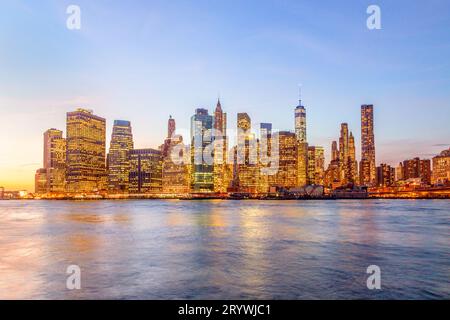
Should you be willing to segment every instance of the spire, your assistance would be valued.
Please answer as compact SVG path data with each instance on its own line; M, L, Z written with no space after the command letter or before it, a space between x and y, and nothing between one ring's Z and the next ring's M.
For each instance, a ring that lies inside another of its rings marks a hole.
M301 99L302 101L301 97L302 98L301 96L302 92L302 84L299 84L299 106L302 106Z
M216 107L216 112L220 112L218 111L222 112L221 104L220 100L220 96L219 95Z

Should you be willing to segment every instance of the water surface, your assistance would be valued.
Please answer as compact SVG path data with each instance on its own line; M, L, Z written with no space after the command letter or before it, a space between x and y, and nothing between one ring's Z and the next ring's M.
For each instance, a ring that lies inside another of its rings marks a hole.
M114 201L0 201L0 299L7 299L250 299L450 299L450 200L364 200L316 201L194 201L125 200ZM66 290L66 267L74 264L80 266L82 275L81 290ZM368 290L366 286L366 268L370 265L378 265L381 269L382 291Z

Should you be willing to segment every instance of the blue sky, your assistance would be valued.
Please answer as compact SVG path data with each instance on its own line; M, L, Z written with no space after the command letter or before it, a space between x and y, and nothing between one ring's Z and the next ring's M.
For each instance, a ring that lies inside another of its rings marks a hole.
M196 107L205 107L212 111L219 93L229 119L228 126L235 127L237 112L248 112L254 123L270 122L278 129L293 129L294 121L293 110L297 104L299 83L303 84L303 101L307 108L308 138L310 144L324 146L328 157L331 141L338 138L340 122L347 122L355 135L359 154L360 134L360 104L375 104L377 162L395 163L414 156L429 158L450 145L450 1L266 1L262 0L180 1L32 1L2 0L0 14L0 134L4 146L0 154L0 185L32 189L34 172L42 163L42 133L51 126L65 130L65 113L79 106L90 108L108 120L108 137L115 118L132 121L136 147L156 147L163 141L169 114L176 119L178 128L188 129L190 117ZM71 3L81 7L81 30L67 30L66 25L66 9ZM381 7L382 30L370 30L366 28L367 8L371 3Z

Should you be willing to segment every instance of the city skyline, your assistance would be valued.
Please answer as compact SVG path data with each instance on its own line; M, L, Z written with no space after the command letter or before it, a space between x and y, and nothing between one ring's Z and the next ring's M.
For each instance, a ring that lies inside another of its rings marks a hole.
M189 130L189 119L194 108L207 108L212 112L218 95L226 108L229 124L234 124L238 112L248 112L254 124L271 121L274 130L294 130L292 107L296 105L297 83L303 83L303 100L308 112L308 140L312 145L325 147L326 165L330 159L330 143L338 137L340 123L347 122L356 142L356 157L360 159L360 142L359 105L369 102L375 104L377 163L396 165L401 161L417 157L430 159L448 147L450 132L446 119L450 118L449 65L444 56L450 55L450 48L440 40L448 38L450 32L447 27L449 4L435 1L425 11L404 1L394 3L380 2L383 22L381 30L368 30L365 26L367 4L363 1L351 4L331 3L327 6L293 1L274 7L271 1L214 4L201 1L174 5L157 1L140 5L138 10L119 3L104 4L78 1L83 17L81 30L71 31L65 27L67 2L43 1L39 3L8 1L0 14L0 41L5 44L0 53L0 88L0 109L3 115L0 121L0 135L7 138L14 131L14 139L6 139L0 158L0 185L8 189L34 189L33 173L41 166L42 132L49 128L65 129L65 111L81 106L93 109L108 120L106 127L106 145L110 144L113 118L132 120L136 148L157 148L165 138L165 120L171 114L177 121L178 128Z
M266 126L270 126L270 135L273 132L279 133L281 138L288 134L292 134L299 145L304 145L305 159L304 177L298 176L297 185L304 185L310 179L309 175L312 174L308 171L309 163L310 151L318 148L323 157L323 166L322 170L324 175L321 179L325 179L327 165L332 165L335 158L334 152L337 152L338 159L349 157L350 164L346 164L342 167L339 168L340 173L347 176L341 180L359 184L359 181L362 175L357 175L363 173L364 145L368 144L362 140L356 143L353 135L353 131L348 128L348 124L344 122L340 124L340 133L341 137L338 139L333 138L329 143L322 146L315 146L308 143L306 136L308 125L308 112L300 98L298 106L291 110L294 114L293 128L287 129L272 129L272 123L252 123L251 118L248 114L242 112L237 114L237 129L251 130L250 139L258 137L254 135L258 133L263 133ZM165 146L167 143L172 144L171 140L177 140L179 136L181 140L175 143L189 141L188 137L183 137L183 133L191 132L191 137L195 114L191 119L191 128L181 130L182 132L176 131L176 121L170 114L166 129L168 133L166 139L155 146L149 146L142 148L133 148L135 137L132 132L132 121L128 120L113 120L111 134L109 139L106 135L108 124L108 119L93 114L93 110L86 108L80 108L71 112L67 112L66 118L67 122L67 130L70 130L69 118L75 114L91 113L88 116L103 123L99 133L104 144L105 150L101 151L100 159L104 159L104 168L99 161L100 170L103 170L105 190L111 188L111 175L109 174L111 169L111 160L110 155L116 153L119 158L121 157L123 161L130 161L130 159L124 160L123 150L116 150L115 148L124 148L130 151L136 150L137 154L149 152L159 151L167 157L170 147ZM56 171L51 164L52 161L48 154L50 149L50 144L59 153L55 158L58 163L56 167L61 169L61 152L66 152L66 147L67 136L64 135L64 131L54 128L50 128L43 133L44 137L44 149L42 168L35 172L52 167L52 170ZM208 109L200 108L195 109L196 113L207 117L208 124L207 129L218 130L226 136L227 130L227 113L222 111L220 97L211 117ZM366 109L370 107L370 131L372 135L370 141L374 141L373 131L375 131L374 120L374 110L373 105L362 104L361 107L361 131L368 130L362 128L367 126L367 120ZM376 160L374 170L379 170L378 164L382 167L386 166L396 168L397 164L403 165L406 162L420 158L415 155L410 157L402 157L402 160L397 163L387 163L381 160ZM423 160L430 162L432 158L439 156L446 145L436 145L441 150L437 153L429 156L429 159ZM215 179L215 168L211 168L211 190L215 190L213 186ZM225 144L223 154L231 152L234 146ZM44 181L48 189L53 191L52 183L53 178ZM374 185L375 183L375 177L372 178L372 170L370 170L370 180L365 182ZM74 144L73 151L78 153L79 144ZM236 136L234 141L239 146L239 136ZM36 188L37 180L34 179L32 189ZM56 186L55 192L61 191L61 186ZM217 119L218 115L221 123L218 126ZM121 186L120 190L124 191L127 187ZM334 150L337 141L338 151ZM121 172L123 181L125 173ZM56 138L52 141L48 136ZM355 149L355 144L361 146ZM365 181L361 180L361 185L363 185ZM245 154L248 158L248 149ZM353 168L353 162L357 162ZM233 141L233 137L226 137L229 138ZM349 152L349 148L354 151ZM118 187L113 185L113 189ZM82 189L73 189L80 191ZM297 120L301 117L301 121ZM203 144L203 148L207 146ZM56 144L56 147L51 144ZM358 158L356 154L360 155ZM168 135L171 134L172 138Z
M245 195L262 198L269 196L281 197L331 197L339 190L366 197L368 189L373 193L386 192L385 188L395 187L388 192L413 191L418 187L442 187L450 183L450 148L433 157L433 168L430 160L417 157L401 161L398 166L382 163L378 166L376 160L374 105L361 104L361 158L359 162L356 156L356 143L353 133L346 122L340 124L340 138L331 142L330 161L326 167L324 147L307 144L307 110L299 99L299 104L293 111L295 122L295 130L272 130L272 123L253 124L250 116L243 112L237 114L236 131L228 135L227 113L223 111L219 98L213 116L207 109L197 108L192 116L189 136L184 136L177 131L176 120L170 115L167 122L167 138L156 148L135 149L132 125L130 120L114 120L109 150L106 155L106 119L94 114L93 110L80 108L67 112L66 123L67 133L64 139L62 130L52 128L44 131L43 156L43 167L35 172L35 193L39 198L43 195L54 197L94 194L103 196L114 195L119 196L151 194L156 197L182 197L209 194L215 197L226 198ZM229 138L235 134L235 140Z

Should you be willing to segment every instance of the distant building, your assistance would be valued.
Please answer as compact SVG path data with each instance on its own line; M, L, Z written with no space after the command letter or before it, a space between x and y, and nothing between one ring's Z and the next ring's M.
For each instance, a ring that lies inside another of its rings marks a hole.
M339 158L339 154L336 141L332 141L331 150L331 160L324 174L324 186L327 188L334 188L339 186L340 184Z
M306 112L306 108L302 104L301 98L299 101L299 105L295 109L295 133L297 141L297 170L296 174L297 180L296 185L300 187L308 184L308 150L307 135Z
M47 182L45 190L46 193L56 193L65 191L66 169L66 139L64 139L62 131L55 129L49 129L44 134L44 157L43 161L44 167L43 167L46 171L46 178Z
M324 151L323 147L317 146L308 146L308 184L313 185L323 185L324 181L324 171L325 173L324 164L325 161L324 156Z
M357 185L357 175L358 177L355 149L355 145L354 138L352 133L349 134L348 123L342 123L341 128L339 142L339 155L340 177L341 185L343 186L349 184Z
M420 160L417 156L416 158L408 160L403 161L403 180L407 180L411 179L420 178L423 184L431 185L431 161L428 159L424 160Z
M160 150L150 149L135 149L130 151L130 162L129 185L129 193L133 194L156 193L162 193L162 154Z
M295 133L286 131L281 131L273 134L278 136L279 145L278 156L279 161L278 168L278 172L274 175L269 178L270 186L275 186L285 188L293 188L297 186L297 138Z
M209 115L207 109L197 108L195 114L191 118L191 192L197 193L202 192L214 192L214 160L208 162L208 159L204 159L204 150L211 147L210 146L213 142L213 116Z
M377 186L380 187L387 187L393 185L395 182L395 168L393 168L389 165L385 164L381 164L377 169Z
M299 101L299 105L295 108L295 132L297 139L298 143L306 143L307 141L307 136L306 129L307 131L306 120L306 109L302 104L301 98Z
M445 150L440 153L440 155L436 156L432 159L433 168L432 175L432 183L435 184L448 184L450 181L450 147L449 149Z
M106 190L107 183L106 162L105 158L106 154L105 138L106 126L105 119L94 115L91 110L81 109L67 113L67 140L66 163L67 167L66 176L66 188L68 192L77 193L86 193L102 191Z
M129 152L134 148L131 122L122 120L115 120L113 126L109 152L107 157L108 169L108 191L114 193L127 193L128 191L130 167L129 156Z
M358 168L358 164L356 158L356 152L354 136L350 130L349 143L349 150L348 167L349 171L348 174L348 178L351 183L355 185L359 185Z
M227 114L223 112L220 100L218 100L214 114L214 122L213 126L214 132L214 169L213 167L214 175L214 191L218 193L225 193L230 185L231 177L231 168L227 162L228 139L227 138Z
M268 169L273 165L272 160L272 123L260 123L259 136L259 141L258 148L260 173L259 177L258 188L258 193L265 193L269 192L270 182L273 181L273 174L275 173Z
M401 161L398 166L395 169L395 180L396 182L399 181L403 180L403 165Z
M47 192L47 181L48 183L47 176L47 171L45 168L41 168L37 170L35 174L35 193L40 194L48 193Z
M258 158L258 141L255 135L251 131L251 119L247 113L238 113L237 118L237 128L238 132L237 141L237 153L236 155L238 159L236 164L237 180L236 184L240 192L253 193L258 193L258 188L260 176L260 168Z
M376 172L375 149L374 122L373 105L361 105L361 150L360 173L359 172L360 180L360 184L364 186L371 186L375 185L376 181Z
M337 146L337 142L336 141L332 141L331 155L331 159L332 161L339 160L339 151Z
M187 154L188 150L184 147L182 135L175 135L176 127L175 119L170 116L168 123L168 135L163 146L162 159L163 162L162 167L162 192L170 194L179 194L188 193L190 190L190 166L189 162L190 158L190 154ZM171 156L177 157L174 160Z

